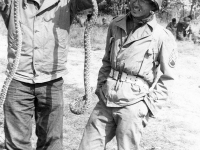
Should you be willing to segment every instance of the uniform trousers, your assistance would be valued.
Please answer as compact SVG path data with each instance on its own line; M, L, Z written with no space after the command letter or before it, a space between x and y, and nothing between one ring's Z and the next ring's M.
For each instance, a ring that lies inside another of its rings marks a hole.
M108 107L101 101L99 101L95 107L91 115L85 128L82 140L79 146L79 150L104 150L106 146L107 143L112 140L115 135L116 137L118 150L139 150L139 146L142 133L144 128L147 124L148 120L148 108L144 101L141 101L132 105L124 107Z
M62 150L62 142L63 136L62 132L63 126L63 93L62 89L63 83L63 79L59 78L48 82L42 83L32 84L21 82L16 80L12 80L8 90L7 96L4 105L4 115L5 119L4 123L5 139L5 146L6 150L32 150L31 140L32 130L33 117L35 116L36 132L37 137L38 137L36 150Z

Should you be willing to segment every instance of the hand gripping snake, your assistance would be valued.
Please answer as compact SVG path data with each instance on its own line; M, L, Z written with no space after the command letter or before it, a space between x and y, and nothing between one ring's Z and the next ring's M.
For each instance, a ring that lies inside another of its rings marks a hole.
M18 67L19 62L21 54L22 42L22 38L21 27L19 21L19 0L14 0L14 17L15 33L16 37L15 42L16 40L16 57L13 62L11 71L7 73L7 76L5 80L1 91L0 100L0 108L4 107L3 106L4 101L5 101L9 85L13 78Z
M85 96L77 98L77 99L72 100L72 101L69 106L72 113L79 115L79 114L83 114L85 111L90 105L90 104L92 97L92 91L90 85L90 71L91 61L90 63L91 57L91 47L90 36L92 27L94 26L97 18L98 12L98 8L96 0L92 0L93 10L92 18L86 26L84 33L84 45L85 53L84 70L84 82L85 92Z

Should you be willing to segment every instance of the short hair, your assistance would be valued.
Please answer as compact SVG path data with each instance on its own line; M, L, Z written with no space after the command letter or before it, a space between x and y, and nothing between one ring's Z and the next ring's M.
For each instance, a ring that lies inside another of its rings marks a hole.
M93 15L89 13L88 15L87 13L87 19L90 20L92 16Z
M192 15L190 15L186 16L192 20L193 19Z
M173 17L172 22L176 22L176 18L174 18Z

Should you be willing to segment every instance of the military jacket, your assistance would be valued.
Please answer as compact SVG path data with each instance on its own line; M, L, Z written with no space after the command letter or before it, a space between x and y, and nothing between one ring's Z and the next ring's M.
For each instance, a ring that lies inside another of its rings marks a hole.
M152 20L144 24L139 27L133 32L127 35L126 22L127 24L127 15L125 15L114 19L109 26L106 45L105 54L102 60L103 64L99 71L97 87L96 93L101 100L103 100L108 107L122 107L133 104L139 101L144 100L148 106L152 116L157 112L159 106L167 99L168 93L168 89L170 88L171 84L175 78L175 66L177 58L177 49L174 37L171 32L163 27L157 23L155 15ZM120 81L112 78L110 74L112 70L119 71L123 72L129 76L134 76L145 82L140 82L140 84ZM143 85L148 84L148 87Z

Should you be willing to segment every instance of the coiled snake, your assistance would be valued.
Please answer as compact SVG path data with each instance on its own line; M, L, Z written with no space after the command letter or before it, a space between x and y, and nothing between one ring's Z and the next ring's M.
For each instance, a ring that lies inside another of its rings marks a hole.
M16 57L13 62L11 71L7 73L7 76L5 80L1 91L0 100L0 108L2 108L6 97L8 88L10 84L10 83L12 80L18 67L19 62L21 53L22 43L22 38L21 27L19 21L19 0L14 0L14 20L15 30L16 40L15 38L16 44Z
M95 23L97 18L98 12L98 8L96 0L92 0L93 10L92 18L86 26L84 33L84 45L85 53L84 70L84 82L85 92L85 96L77 98L77 99L72 100L72 101L69 106L72 113L77 114L77 115L80 114L84 113L86 109L90 106L90 104L92 97L92 91L90 85L90 71L91 61L90 63L91 57L91 45L90 38L91 30Z

